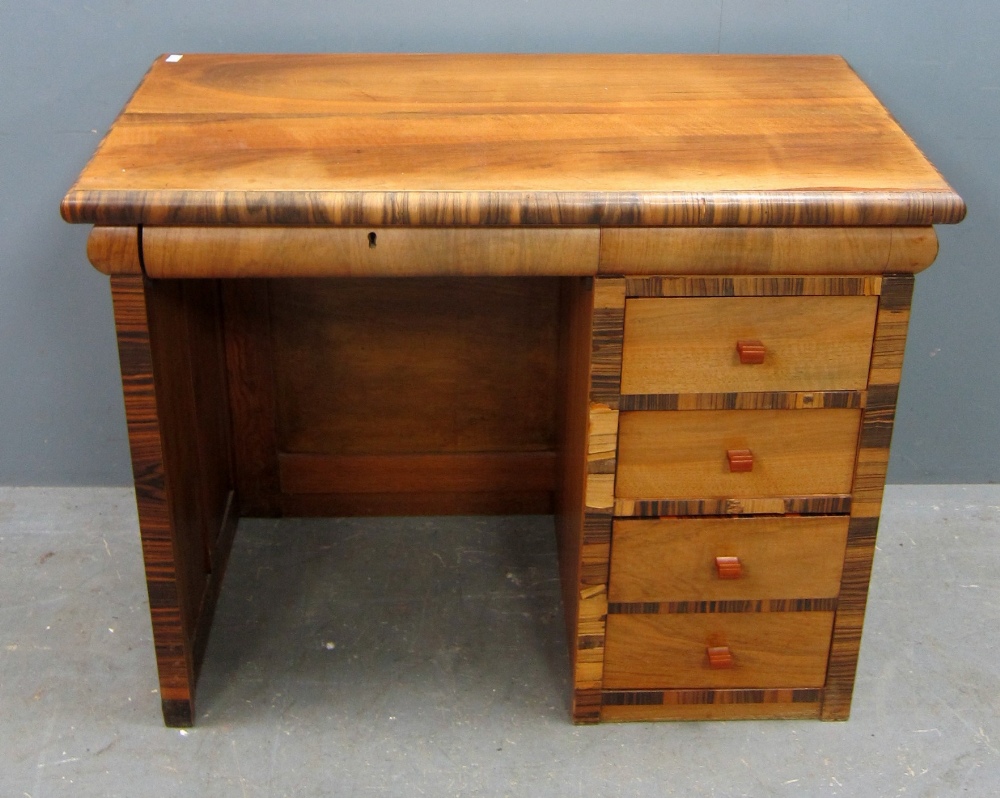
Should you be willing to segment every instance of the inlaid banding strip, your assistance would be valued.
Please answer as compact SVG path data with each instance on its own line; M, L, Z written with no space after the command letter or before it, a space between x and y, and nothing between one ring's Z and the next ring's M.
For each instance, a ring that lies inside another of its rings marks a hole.
M725 515L757 514L762 515L805 514L845 514L850 512L852 500L851 495L840 495L797 497L773 497L738 499L730 499L645 500L619 499L615 500L615 516L634 517Z
M693 410L792 409L815 409L838 408L856 409L863 408L866 403L865 391L830 391L824 392L713 393L693 394L628 394L620 396L619 405L621 411Z
M853 487L852 506L838 607L833 630L821 715L824 720L843 720L849 716L879 519L907 331L914 280L912 274L895 274L885 276L878 307L869 376L868 402L863 414Z
M625 303L624 280L620 278L598 278L593 281L593 312L590 331L590 403L588 413L587 465L579 572L576 586L577 618L574 646L574 670L573 719L579 723L591 723L600 721L600 692L603 682L604 655L611 534L613 513L619 415L617 408L620 389Z
M827 612L836 610L839 599L835 598L808 598L757 600L691 601L669 602L608 602L608 614L690 614L713 613L757 613L780 612Z
M636 706L710 704L814 703L820 701L822 689L747 689L725 690L681 690L603 691L602 704L606 706Z
M591 367L591 402L604 405L612 409L617 409L621 383L621 377L625 307L624 279L605 278L596 280L593 318Z
M687 277L655 276L651 277L631 277L624 279L627 298L648 297L727 297L796 296L873 296L881 293L882 277L808 277L804 276L746 277Z

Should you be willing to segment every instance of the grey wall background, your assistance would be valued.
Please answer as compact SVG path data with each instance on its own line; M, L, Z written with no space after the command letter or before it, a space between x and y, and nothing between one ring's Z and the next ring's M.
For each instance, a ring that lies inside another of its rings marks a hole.
M1000 276L995 261L1000 249L1000 53L994 40L1000 28L1000 3L983 0L556 0L450 0L345 2L334 0L211 0L0 0L0 485L113 485L131 482L107 279L90 268L84 256L87 228L65 225L58 217L58 202L154 57L161 52L238 51L590 51L836 53L844 55L968 203L970 213L963 225L939 228L941 254L936 265L919 277L889 478L892 482L995 482L1000 480L1000 312Z

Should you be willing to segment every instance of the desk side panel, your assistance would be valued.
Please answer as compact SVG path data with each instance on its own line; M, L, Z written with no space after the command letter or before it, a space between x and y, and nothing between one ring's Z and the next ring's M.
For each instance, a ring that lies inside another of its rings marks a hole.
M584 532L588 415L587 399L590 377L590 346L593 305L593 280L588 278L570 278L562 284L560 317L559 430L559 475L556 494L556 529L563 605L571 667L575 671L577 660L577 640L582 541Z
M112 288L143 551L165 722L172 726L192 725L194 716L194 685L236 522L232 492L229 416L226 400L217 286L211 283L193 284L145 281L140 277L112 277Z
M565 294L563 363L564 369L562 472L564 483L558 506L560 566L573 672L573 719L581 724L600 721L603 678L607 590L617 443L618 407L625 300L625 280L606 278L568 284L573 289Z

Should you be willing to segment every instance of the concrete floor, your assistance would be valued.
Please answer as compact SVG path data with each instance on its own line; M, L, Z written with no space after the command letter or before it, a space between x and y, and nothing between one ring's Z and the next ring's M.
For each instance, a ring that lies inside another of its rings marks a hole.
M168 730L161 723L133 499L126 489L0 489L0 797L99 796L693 796L990 796L1000 794L1000 649L1000 486L896 486L887 493L852 718L847 724L790 721L572 726L567 716L568 676L550 518L486 518L253 521L241 524L206 659L196 729Z

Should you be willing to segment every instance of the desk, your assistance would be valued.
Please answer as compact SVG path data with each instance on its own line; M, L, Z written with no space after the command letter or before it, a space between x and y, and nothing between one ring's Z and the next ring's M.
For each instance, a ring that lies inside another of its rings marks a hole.
M159 57L62 204L64 219L95 225L87 247L92 264L110 276L164 718L169 726L193 723L195 680L239 516L547 512L555 513L577 721L773 717L848 717L915 274L937 256L934 224L960 222L965 206L842 59L835 57L612 55L191 55Z

